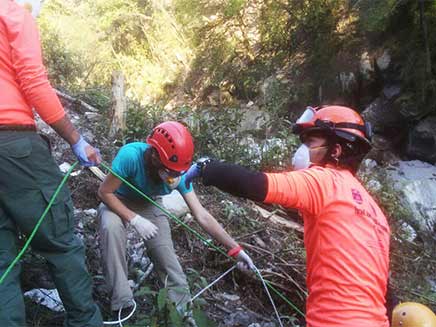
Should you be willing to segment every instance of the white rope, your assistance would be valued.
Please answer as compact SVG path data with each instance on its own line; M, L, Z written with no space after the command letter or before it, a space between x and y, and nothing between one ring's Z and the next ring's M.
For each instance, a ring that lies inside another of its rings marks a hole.
M123 327L123 324L121 324L131 318L136 310L137 305L135 301L133 299L131 300L133 303L133 308L131 312L126 317L121 319L121 315L123 308L123 307L120 308L118 312L118 320L116 321L103 321L103 324L106 325L114 325L118 324L121 327Z
M260 278L268 296L271 303L273 307L278 321L281 327L283 327L280 316L278 312L274 302L271 296L267 286L263 278L263 277L257 267L253 265L255 271L258 275Z
M256 266L253 265L253 270L257 273L261 280L265 290L272 305L276 315L278 321L281 327L284 327L281 321L281 319L277 309L262 275ZM106 325L114 325L119 324L119 326L123 327L122 323L128 320L135 312L137 307L136 302L132 299L133 304L133 308L129 315L122 319L121 318L122 307L118 312L118 321L104 321L103 324ZM191 303L203 293L227 275L237 267L237 265L234 265L211 283L201 290L193 297L192 296Z
M191 302L192 302L204 292L211 287L220 280L236 268L236 265L233 266L225 272L219 277L215 280L200 291L193 297L192 296Z

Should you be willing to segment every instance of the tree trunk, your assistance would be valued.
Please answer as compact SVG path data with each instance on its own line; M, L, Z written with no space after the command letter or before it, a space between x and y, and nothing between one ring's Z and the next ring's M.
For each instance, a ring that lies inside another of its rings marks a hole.
M124 91L124 77L121 71L114 71L112 75L112 106L111 110L112 116L112 121L110 130L109 135L113 138L120 131L125 130L126 126L126 119L127 109L125 96Z

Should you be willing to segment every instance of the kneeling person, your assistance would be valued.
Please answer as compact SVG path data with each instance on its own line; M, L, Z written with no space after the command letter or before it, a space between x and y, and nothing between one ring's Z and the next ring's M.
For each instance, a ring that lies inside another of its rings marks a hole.
M149 255L154 264L160 280L169 288L169 297L175 303L178 310L183 313L190 298L187 280L175 253L171 236L170 226L166 215L158 208L149 203L137 193L112 174L109 174L99 188L98 194L103 203L99 206L99 229L103 262L103 268L107 286L111 297L111 310L118 310L124 307L134 298L128 283L126 253L126 226L130 223L143 238ZM202 228L216 240L225 246L231 255L235 256L241 269L251 269L253 264L250 258L201 204L194 191L191 183L186 182L184 172L189 168L192 161L194 147L192 137L187 128L178 122L169 121L157 125L148 137L146 143L138 142L128 144L122 147L111 164L114 172L124 178L148 196L152 197L157 203L161 204L160 196L170 194L174 188L179 191L188 205L193 215Z

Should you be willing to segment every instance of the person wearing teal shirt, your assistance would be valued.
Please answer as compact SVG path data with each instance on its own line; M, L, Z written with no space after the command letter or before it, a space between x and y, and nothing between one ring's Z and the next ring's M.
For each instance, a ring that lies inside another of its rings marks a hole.
M170 226L166 215L158 208L150 204L113 174L108 174L97 191L102 203L98 209L100 239L103 267L107 288L111 298L111 310L116 311L132 305L133 295L128 282L126 252L126 227L130 224L143 238L150 258L154 264L160 281L168 287L170 299L176 304L176 308L183 314L188 314L187 306L191 298L186 277L175 253L171 236ZM175 189L179 191L189 207L195 219L204 230L229 250L229 254L238 260L238 267L243 270L253 269L253 262L246 253L201 204L193 189L192 184L187 182L185 173L191 165L194 149L192 136L185 126L177 122L167 121L156 126L147 138L146 143L138 142L127 144L121 148L112 163L113 171L125 179L161 205L161 196L171 193Z

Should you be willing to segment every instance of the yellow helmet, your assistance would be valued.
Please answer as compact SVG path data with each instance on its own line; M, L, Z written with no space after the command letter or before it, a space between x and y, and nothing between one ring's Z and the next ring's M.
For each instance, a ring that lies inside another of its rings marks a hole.
M397 305L394 309L392 315L392 327L436 327L436 315L427 307L421 304L412 302L405 302Z

